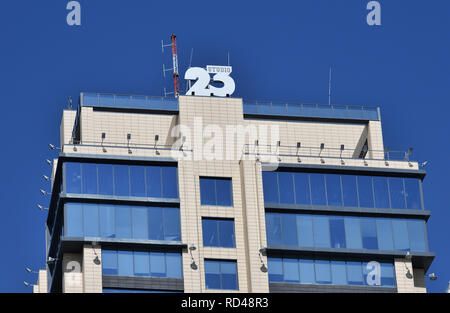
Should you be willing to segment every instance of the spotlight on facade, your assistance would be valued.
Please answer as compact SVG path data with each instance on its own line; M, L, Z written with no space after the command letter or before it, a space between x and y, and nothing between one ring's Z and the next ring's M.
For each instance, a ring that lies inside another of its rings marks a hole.
M193 244L192 243L189 247L190 252L191 251L195 251L196 249L195 245Z
M33 273L37 274L38 272L31 269L27 267L25 268L28 273Z
M446 293L450 293L450 283L449 281L447 288L444 292Z
M45 175L43 175L43 177L46 181L50 181L50 177L49 177Z
M24 281L24 285L28 287L32 287L32 284L28 283L29 282Z
M428 161L424 161L426 162L422 162L420 165L421 167L425 167L428 163Z
M38 204L37 206L39 209L39 210L43 211L44 210L48 210L48 208L43 207L43 206Z
M53 165L53 162L47 159L45 160L48 165Z
M52 150L60 149L60 147L58 147L52 144L49 144L49 148Z
M48 264L54 263L57 259L52 257L48 257L47 261L47 265Z
M438 277L434 274L436 273L431 273L427 275L428 278L433 281L437 280Z
M49 195L52 194L46 191L41 189L40 192L42 195Z
M411 260L412 258L412 256L410 252L408 251L407 250L405 257L406 260Z

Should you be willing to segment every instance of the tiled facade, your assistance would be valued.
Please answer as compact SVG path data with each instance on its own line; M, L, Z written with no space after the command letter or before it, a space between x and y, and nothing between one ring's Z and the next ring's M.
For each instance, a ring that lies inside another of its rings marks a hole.
M342 168L378 168L384 170L398 170L419 171L419 163L402 160L384 160L384 144L380 121L357 121L317 119L275 119L244 116L242 99L209 97L179 96L178 113L153 112L138 110L106 110L89 106L81 106L80 111L64 110L60 128L61 153L72 157L89 155L96 158L121 158L131 162L135 159L152 158L152 160L174 158L178 165L178 180L182 242L185 246L182 251L182 261L184 292L222 292L218 290L206 289L203 260L208 258L236 260L239 292L269 292L268 272L261 269L268 264L264 249L267 245L262 173L262 163L253 157L207 160L208 156L199 147L207 148L209 140L215 130L222 130L225 137L226 130L246 131L253 127L257 129L276 129L281 146L291 147L289 151L295 151L296 144L301 141L301 147L319 147L323 143L325 147L324 154L317 155L311 150L300 157L294 153L280 153L278 161L284 164L298 164L314 166L332 166ZM100 243L85 242L79 252L67 252L62 255L62 292L75 293L79 292L102 293L102 247ZM233 207L201 206L198 178L203 176L232 177ZM234 218L236 248L203 247L202 217ZM395 274L398 292L425 292L424 268L414 268L411 260L395 258ZM257 149L254 144L255 139L266 144L275 145L274 138L247 138L243 141L233 143L234 155L242 156L246 143L250 149ZM339 151L342 145L348 150L361 151L367 140L368 155L364 158L359 158L355 155L349 158L339 158ZM40 293L51 289L47 284L47 275L41 275L34 291ZM187 139L183 144L187 155L175 154L171 146L184 137ZM54 162L53 178L57 177L58 162ZM203 137L198 135L196 128L202 133L204 129L211 132ZM181 124L192 132L188 135L183 128L176 129ZM197 269L191 268L194 260Z

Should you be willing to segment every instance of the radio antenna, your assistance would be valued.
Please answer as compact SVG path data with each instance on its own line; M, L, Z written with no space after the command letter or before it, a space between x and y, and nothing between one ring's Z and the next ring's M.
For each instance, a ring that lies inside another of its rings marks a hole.
M193 53L194 49L192 47L191 49L190 58L189 65L188 69L191 68L192 63ZM191 80L187 80L186 85L186 91L184 92L188 93L187 92L191 87Z
M330 65L329 74L329 86L328 90L329 88L328 93L328 104L331 105L331 89L332 73L332 69Z
M166 45L164 43L162 39L161 41L162 51L164 54L164 47L172 47L172 55L173 67L169 69L165 69L164 63L163 66L163 74L165 78L165 72L174 70L173 71L174 86L174 90L175 91L167 93L166 93L165 89L164 92L165 96L169 94L174 94L175 98L179 96L179 82L178 63L177 52L176 35L172 34L170 37L171 39L171 43Z

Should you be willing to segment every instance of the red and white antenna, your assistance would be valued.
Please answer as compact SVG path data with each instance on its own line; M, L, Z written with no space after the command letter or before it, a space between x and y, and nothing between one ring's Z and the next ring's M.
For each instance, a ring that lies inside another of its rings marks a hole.
M168 71L172 71L173 69L174 86L174 90L175 91L166 93L165 88L164 91L165 96L169 94L174 94L175 98L179 96L179 82L178 63L177 52L176 35L172 34L170 37L171 39L171 43L166 45L165 46L162 39L161 41L162 51L164 54L164 47L172 47L172 53L173 67L169 69L165 69L164 63L163 66L163 74L165 78L165 72Z

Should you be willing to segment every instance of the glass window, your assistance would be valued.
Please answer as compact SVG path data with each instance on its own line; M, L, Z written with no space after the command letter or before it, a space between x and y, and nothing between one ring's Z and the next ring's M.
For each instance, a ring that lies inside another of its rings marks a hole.
M178 178L177 167L171 166L165 166L161 168L162 177L162 181L163 191L162 189L163 198L178 198Z
M363 285L362 266L361 262L347 262L347 276L348 284L351 285Z
M232 193L232 183L231 179L215 179L216 189L216 194L217 202L216 204L220 206L233 206Z
M123 276L132 276L134 275L133 264L133 253L130 251L118 251L118 275Z
M325 178L326 178L327 197L329 206L342 206L343 204L342 202L341 185L340 175L332 174L327 174Z
M149 210L145 207L132 207L132 218L133 224L132 222L133 238L136 239L148 239L148 221L147 212Z
M147 166L146 169L146 178L147 192L147 196L150 197L158 198L162 197L162 191L161 172L161 168L158 166Z
M358 200L357 185L356 176L352 175L342 175L341 177L342 181L343 201L343 205L347 207L358 207Z
M217 221L213 219L203 219L202 222L203 241L203 245L206 246L218 247L219 245L218 232L217 225Z
M219 242L221 247L225 247L234 248L235 246L235 240L234 221L232 220L218 220L219 238Z
M83 203L84 219L84 224L85 236L88 237L99 237L99 218L98 205L96 204L91 204L85 203L84 205Z
M67 193L70 193L81 194L81 165L78 163L66 162L65 165L66 190Z
M102 273L105 275L117 275L118 273L117 255L117 251L113 250L102 250Z
M145 168L142 166L131 166L129 167L130 171L130 188L131 194L129 195L136 197L144 197L146 196L145 175Z
M409 246L408 229L406 220L394 219L392 220L394 239L395 249L397 250L401 250L405 251L409 250Z
M391 220L387 218L377 218L376 223L377 223L378 243L378 248L381 250L394 250L393 233Z
M134 272L135 276L150 276L150 269L149 254L148 252L140 251L134 251Z
M406 196L407 208L410 209L417 209L417 210L422 208L421 203L420 194L419 179L413 178L404 178L405 188L406 192Z
M314 260L304 259L300 259L299 261L300 275L300 282L303 284L314 284L315 282L315 275Z
M319 284L331 284L331 274L330 261L326 260L315 260L315 266L316 282Z
M182 266L181 257L180 253L166 253L167 276L167 277L172 278L182 278Z
M66 235L74 237L84 237L83 226L83 215L82 204L76 203L65 203L66 224L65 222L66 230Z
M425 232L425 226L423 221L417 220L408 220L408 227L410 243L410 247L412 251L419 251L423 252L426 251Z
M312 204L315 205L326 205L327 203L326 195L325 190L325 179L323 174L318 174L312 173L314 174L310 174L310 182L311 190Z
M114 206L105 204L101 204L103 205L99 205L100 215L100 233L101 237L108 238L114 238L116 237L115 226L115 210Z
M389 196L388 185L388 181L387 177L373 177L373 182L375 201L376 208L390 208Z
M263 179L263 183L264 201L267 203L279 203L278 192L277 172L272 172L264 171L262 174Z
M209 260L205 260L204 264L205 266L205 279L206 289L221 289L220 268L220 262L216 261Z
M358 176L357 178L358 184L359 202L359 206L362 207L372 208L374 207L372 183L372 177L368 176Z
M131 221L131 212L130 207L126 206L116 206L116 224L117 238L132 238Z
M332 282L335 285L347 285L347 280L346 265L345 261L331 261Z
M329 225L328 216L324 216L316 215L317 216L313 216L313 223L314 237L315 247L330 247L330 240Z
M282 230L282 237L283 245L290 246L298 246L297 237L297 230L296 219L294 214L281 214Z
M180 217L179 208L169 207L167 207L163 209L164 213L164 240L168 240L177 241L181 240L181 234Z
M83 163L81 164L82 168L82 190L84 194L96 194L98 193L97 186L97 168L96 164L88 163Z
M283 280L283 266L282 259L280 258L268 258L268 264L269 282L282 282Z
M285 258L283 258L283 263L284 281L287 282L299 282L300 280L299 268L298 261L297 259Z
M393 287L396 285L394 272L394 268L393 264L387 263L381 263L381 285L384 286Z
M204 205L216 205L215 192L216 194L214 180L210 178L202 178L201 176L200 180L200 184L201 204Z
M313 223L312 216L310 215L297 215L297 230L299 246L306 247L313 247L314 245L313 232Z
M377 235L376 224L375 219L371 218L362 218L360 219L361 223L361 228L363 247L365 249L378 249L378 244Z
M359 218L355 217L345 217L345 226L346 240L346 244L347 248L354 249L361 249L362 247L361 234L361 228Z
M334 248L346 248L345 226L344 221L344 217L336 216L330 216L329 223L330 223L330 227L331 247Z
M222 261L220 265L221 269L221 276L222 288L220 289L233 290L238 290L237 273L236 262L232 261Z
M292 173L286 172L279 172L278 174L279 186L282 186L279 191L280 193L280 203L287 204L291 204L295 203L294 198L294 192L293 177Z
M162 208L158 207L149 207L148 215L149 233L149 239L154 240L162 240L164 239L163 218Z
M127 165L114 165L114 179L115 195L118 196L129 196L130 194L129 172L129 169Z
M160 252L150 252L150 264L151 276L154 277L166 277L166 271L165 258L164 253Z
M281 219L280 214L276 213L266 213L267 240L269 245L280 245L282 244L281 233Z
M389 183L389 187L391 203L391 207L394 209L397 208L401 209L406 208L405 201L405 194L404 189L403 178L399 177L389 177L388 179Z
M113 168L111 164L98 164L97 167L98 174L99 194L106 195L113 195Z
M306 173L293 173L294 178L295 192L296 204L302 204L309 205L311 204L311 200L309 182L309 175Z

